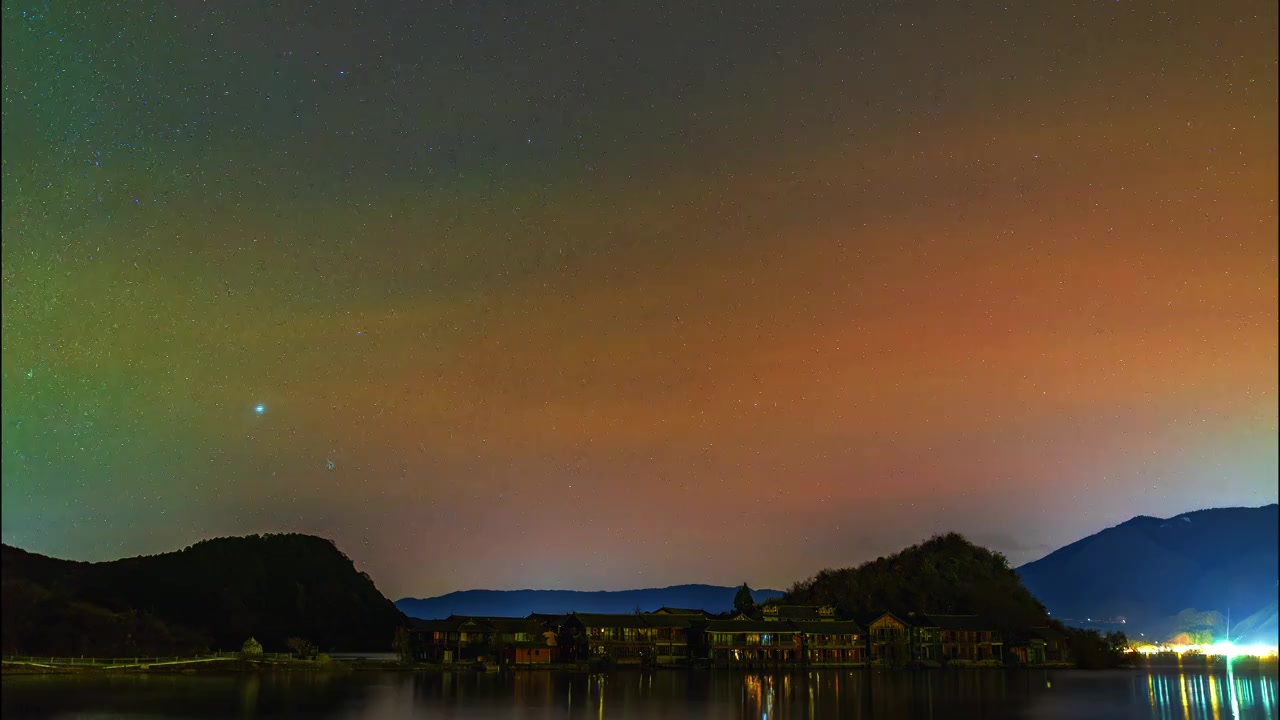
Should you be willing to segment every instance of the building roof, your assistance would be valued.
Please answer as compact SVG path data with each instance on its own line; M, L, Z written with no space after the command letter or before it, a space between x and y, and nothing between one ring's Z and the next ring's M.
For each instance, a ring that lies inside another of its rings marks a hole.
M864 627L869 627L875 622L886 616L893 618L905 626L912 627L914 623L908 618L889 611L876 611L874 612L862 613L855 615L855 620Z
M706 625L706 631L716 633L768 633L781 634L794 633L796 630L793 624L789 622L756 620L709 620Z
M476 618L455 615L451 615L449 618L432 620L412 619L412 629L416 631L429 632L453 632L462 629L479 632L492 631L490 626Z
M569 614L543 613L534 612L529 614L528 619L550 624L560 624L569 618Z
M1066 638L1066 634L1050 626L1040 626L1027 629L1027 634L1045 640L1060 640Z
M652 615L662 614L669 615L692 615L706 618L709 614L705 610L688 608L676 608L664 606L656 610L645 614Z
M981 631L996 630L995 624L978 615L931 615L918 615L914 618L917 626L926 627L935 627L946 630Z
M458 625L447 620L436 619L427 620L416 618L410 618L410 628L414 631L424 632L447 631L455 629Z
M482 616L459 616L481 625L485 625L497 632L504 633L514 633L523 632L536 633L542 630L541 623L533 619L520 617Z
M616 614L576 613L572 615L585 627L630 628L638 628L649 627L643 615L635 614Z
M856 621L795 621L790 624L805 635L825 635L840 634L855 635L864 633L863 629ZM770 623L777 626L777 623Z
M647 626L655 628L686 628L690 627L692 621L696 622L703 619L699 616L673 615L650 615L642 616Z
M464 630L469 632L528 633L541 633L543 629L542 623L530 618L500 617L492 616L469 616L453 615L445 619L431 620L411 619L411 629L420 632L453 632Z

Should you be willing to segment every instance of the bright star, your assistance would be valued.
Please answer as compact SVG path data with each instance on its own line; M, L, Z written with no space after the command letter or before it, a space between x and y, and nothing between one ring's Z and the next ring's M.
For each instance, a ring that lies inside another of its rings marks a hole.
M254 412L259 415L263 415L266 409L264 404L257 404L254 408Z

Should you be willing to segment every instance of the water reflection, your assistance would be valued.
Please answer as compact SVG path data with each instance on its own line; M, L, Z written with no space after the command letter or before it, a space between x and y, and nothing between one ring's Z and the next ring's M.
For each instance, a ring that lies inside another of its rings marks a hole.
M753 720L899 717L944 720L952 717L1061 719L1082 717L1175 719L1274 718L1277 681L1275 667L1260 670L1229 667L1222 672L1199 669L1099 672L1051 671L976 671L886 672L859 670L826 670L796 673L620 672L612 674L520 673L379 673L186 676L181 675L9 677L3 678L3 717L64 718L119 718L125 716L197 718L226 717L268 719L305 716L351 720L370 720L422 716L450 718L749 718Z
M1232 665L1228 664L1224 673L1220 674L1194 670L1180 670L1165 674L1156 672L1142 675L1141 682L1145 685L1146 705L1151 711L1149 716L1163 720L1200 718L1218 720L1225 718L1274 718L1273 700L1277 683L1275 669L1238 674Z

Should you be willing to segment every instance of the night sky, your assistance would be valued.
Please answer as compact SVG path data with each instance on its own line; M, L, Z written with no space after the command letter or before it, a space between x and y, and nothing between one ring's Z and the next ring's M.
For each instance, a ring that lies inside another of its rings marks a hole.
M1134 515L1277 502L1277 2L1209 2L514 2L14 3L3 6L3 541L38 552L87 561L173 550L210 536L290 531L330 536L392 598L479 587L613 589L695 582L780 587L825 567L852 565L952 529L1021 563Z

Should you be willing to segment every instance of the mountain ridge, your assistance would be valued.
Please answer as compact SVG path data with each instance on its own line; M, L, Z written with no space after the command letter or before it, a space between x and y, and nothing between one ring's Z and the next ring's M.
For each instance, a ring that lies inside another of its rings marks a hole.
M396 601L396 606L408 616L423 619L438 619L452 615L525 616L533 612L559 613L573 611L583 612L628 613L638 608L645 611L657 610L661 606L703 609L713 613L730 609L739 586L722 586L706 584L683 584L664 587L590 591L553 589L492 590L484 589L462 590L425 598L406 597ZM759 603L781 596L781 591L769 589L753 590L753 598Z
M1016 569L1026 585L1056 617L1086 620L1123 617L1133 635L1167 636L1180 632L1177 618L1188 610L1225 614L1229 608L1237 621L1255 615L1276 599L1277 542L1280 538L1280 506L1274 503L1257 507L1211 508L1187 511L1165 518L1140 515L1076 541ZM1269 626L1264 622L1255 624L1264 636ZM1214 634L1226 637L1225 622Z

